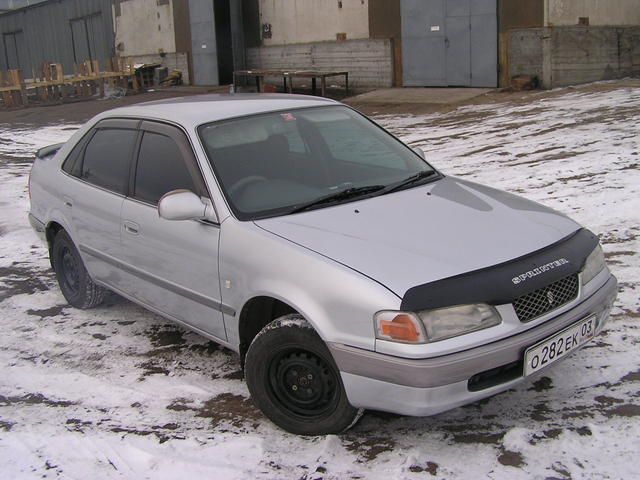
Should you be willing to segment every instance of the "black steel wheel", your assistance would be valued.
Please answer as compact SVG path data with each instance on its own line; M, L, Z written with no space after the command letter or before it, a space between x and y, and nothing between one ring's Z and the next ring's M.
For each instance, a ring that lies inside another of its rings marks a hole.
M60 279L63 285L64 291L68 292L73 296L77 296L80 288L80 267L78 263L78 259L67 244L61 246L60 251L61 279Z
M52 263L61 290L64 296L71 305L77 308L86 309L94 307L101 303L104 297L105 290L93 282L88 273L77 249L68 234L64 230L60 230L55 236L50 253L52 259Z
M355 424L362 412L349 404L336 366L325 344L305 319L298 315L286 315L267 325L255 338L248 350L245 361L245 377L253 400L268 418L282 428L292 433L304 435L318 435L342 432Z
M271 393L284 407L300 416L313 417L320 416L334 405L339 384L335 374L327 363L320 357L310 352L297 348L290 348L280 352L270 361L268 373Z

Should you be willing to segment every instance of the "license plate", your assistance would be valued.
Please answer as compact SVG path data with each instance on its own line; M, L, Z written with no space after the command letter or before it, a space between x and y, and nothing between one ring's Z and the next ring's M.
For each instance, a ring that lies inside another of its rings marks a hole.
M568 354L594 337L596 325L596 316L593 315L572 325L564 330L548 338L526 350L524 358L524 376L530 375L554 362Z

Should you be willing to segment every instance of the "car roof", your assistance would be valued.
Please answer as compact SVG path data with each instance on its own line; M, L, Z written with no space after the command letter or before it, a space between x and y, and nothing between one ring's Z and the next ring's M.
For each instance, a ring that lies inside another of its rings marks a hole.
M180 124L187 129L206 123L260 113L325 105L340 104L328 98L301 95L281 94L207 94L158 100L110 110L101 115L101 119L113 117L140 117L152 119L165 120Z

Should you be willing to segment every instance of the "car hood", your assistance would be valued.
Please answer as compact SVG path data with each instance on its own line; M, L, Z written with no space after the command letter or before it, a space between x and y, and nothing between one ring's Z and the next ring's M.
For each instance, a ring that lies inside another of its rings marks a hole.
M491 266L517 258L550 245L566 237L580 228L578 224L556 211L520 197L498 190L452 177L446 177L427 185L380 196L302 213L256 221L259 227L343 264L381 283L400 297L411 287Z

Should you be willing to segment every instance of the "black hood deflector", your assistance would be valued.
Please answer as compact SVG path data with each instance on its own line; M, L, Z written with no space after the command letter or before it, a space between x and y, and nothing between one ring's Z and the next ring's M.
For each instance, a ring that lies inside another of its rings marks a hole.
M581 229L571 235L545 248L524 256L501 264L409 288L402 298L401 311L417 311L471 303L484 303L495 305L511 303L521 296L546 286L558 280L579 272L583 267L588 256L598 244L599 238L587 229Z

